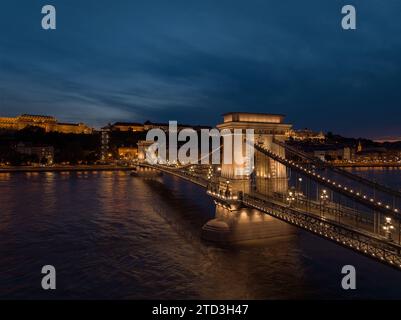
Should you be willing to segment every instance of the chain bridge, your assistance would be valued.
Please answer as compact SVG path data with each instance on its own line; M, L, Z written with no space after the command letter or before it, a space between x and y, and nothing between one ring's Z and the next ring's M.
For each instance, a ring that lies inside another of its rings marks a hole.
M142 162L137 170L162 172L185 180L204 188L209 196L213 198L217 206L234 213L241 208L253 208L285 222L392 266L401 269L401 218L398 206L401 202L401 193L389 187L354 174L317 159L290 145L287 140L287 132L292 126L283 122L285 116L279 115L244 113L229 113L224 116L224 122L218 125L217 129L254 129L255 135L253 172L245 172L243 167L235 164L205 165L200 164L182 165L152 165Z

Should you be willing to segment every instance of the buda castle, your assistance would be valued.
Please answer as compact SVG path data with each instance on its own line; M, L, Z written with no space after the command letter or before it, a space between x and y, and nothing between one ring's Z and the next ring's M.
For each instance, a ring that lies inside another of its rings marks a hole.
M30 126L43 128L47 132L54 132L76 134L91 134L93 131L93 129L82 123L63 123L59 122L55 117L50 116L36 115L32 115L25 114L15 117L0 117L0 129L7 130L20 130Z

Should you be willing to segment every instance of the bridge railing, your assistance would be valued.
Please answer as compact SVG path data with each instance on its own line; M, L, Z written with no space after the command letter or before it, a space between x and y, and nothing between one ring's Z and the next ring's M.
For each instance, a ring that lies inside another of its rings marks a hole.
M401 199L401 192L399 191L379 183L375 181L370 180L338 167L331 165L331 164L321 160L283 142L279 141L275 139L273 142L278 145L282 147L289 152L309 161L316 166L330 169L330 170L339 174L356 182L366 186L382 192L391 196Z
M383 203L367 196L367 195L360 193L351 187L342 185L342 184L316 172L308 167L299 164L292 160L286 159L285 157L278 155L265 147L261 145L255 145L255 150L292 169L306 176L317 183L324 186L329 189L350 199L362 205L372 209L400 219L399 209L387 203Z
M327 239L334 241L342 245L367 255L393 266L401 269L401 246L388 241L384 238L372 233L335 222L335 221L326 220L298 209L283 205L265 198L261 198L256 195L243 194L243 203L248 206L258 209L284 221L309 231Z

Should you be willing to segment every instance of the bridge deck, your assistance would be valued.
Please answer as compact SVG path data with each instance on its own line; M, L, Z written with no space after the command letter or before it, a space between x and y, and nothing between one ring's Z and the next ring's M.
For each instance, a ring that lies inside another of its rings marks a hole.
M395 267L401 268L401 246L373 232L372 225L373 220L368 218L363 219L359 216L359 212L350 208L343 207L339 209L329 204L322 214L319 204L315 201L307 200L304 204L300 203L297 207L286 204L283 200L256 193L250 194L243 194L242 199L237 200L245 206L257 209L277 218L325 238L352 249ZM199 186L207 189L211 184L210 180L205 177L189 172L185 169L176 168L160 165L152 165L144 164L141 166L152 168L183 179ZM296 164L282 158L277 155L262 149L262 152L288 166L296 168L305 173L305 169L297 167ZM321 177L315 176L307 171L309 175L319 182L336 189L340 191L347 191L340 187L336 186L333 187L331 183ZM382 209L382 207L371 203L368 199L368 204L372 207ZM349 197L349 192L342 192ZM350 194L354 197L357 195Z

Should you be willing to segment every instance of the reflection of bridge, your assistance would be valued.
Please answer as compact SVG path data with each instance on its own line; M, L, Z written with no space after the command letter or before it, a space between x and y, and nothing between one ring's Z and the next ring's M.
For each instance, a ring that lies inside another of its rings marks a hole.
M242 207L254 208L286 222L396 267L401 268L401 242L400 217L397 206L401 198L400 192L350 173L341 169L332 167L286 144L285 135L290 126L282 123L282 117L273 115L239 114L234 113L225 116L225 122L217 128L255 128L255 161L254 172L249 176L234 165L223 164L219 166L200 165L184 166L151 165L142 163L142 170L158 170L204 187L216 203L230 211L235 211Z

